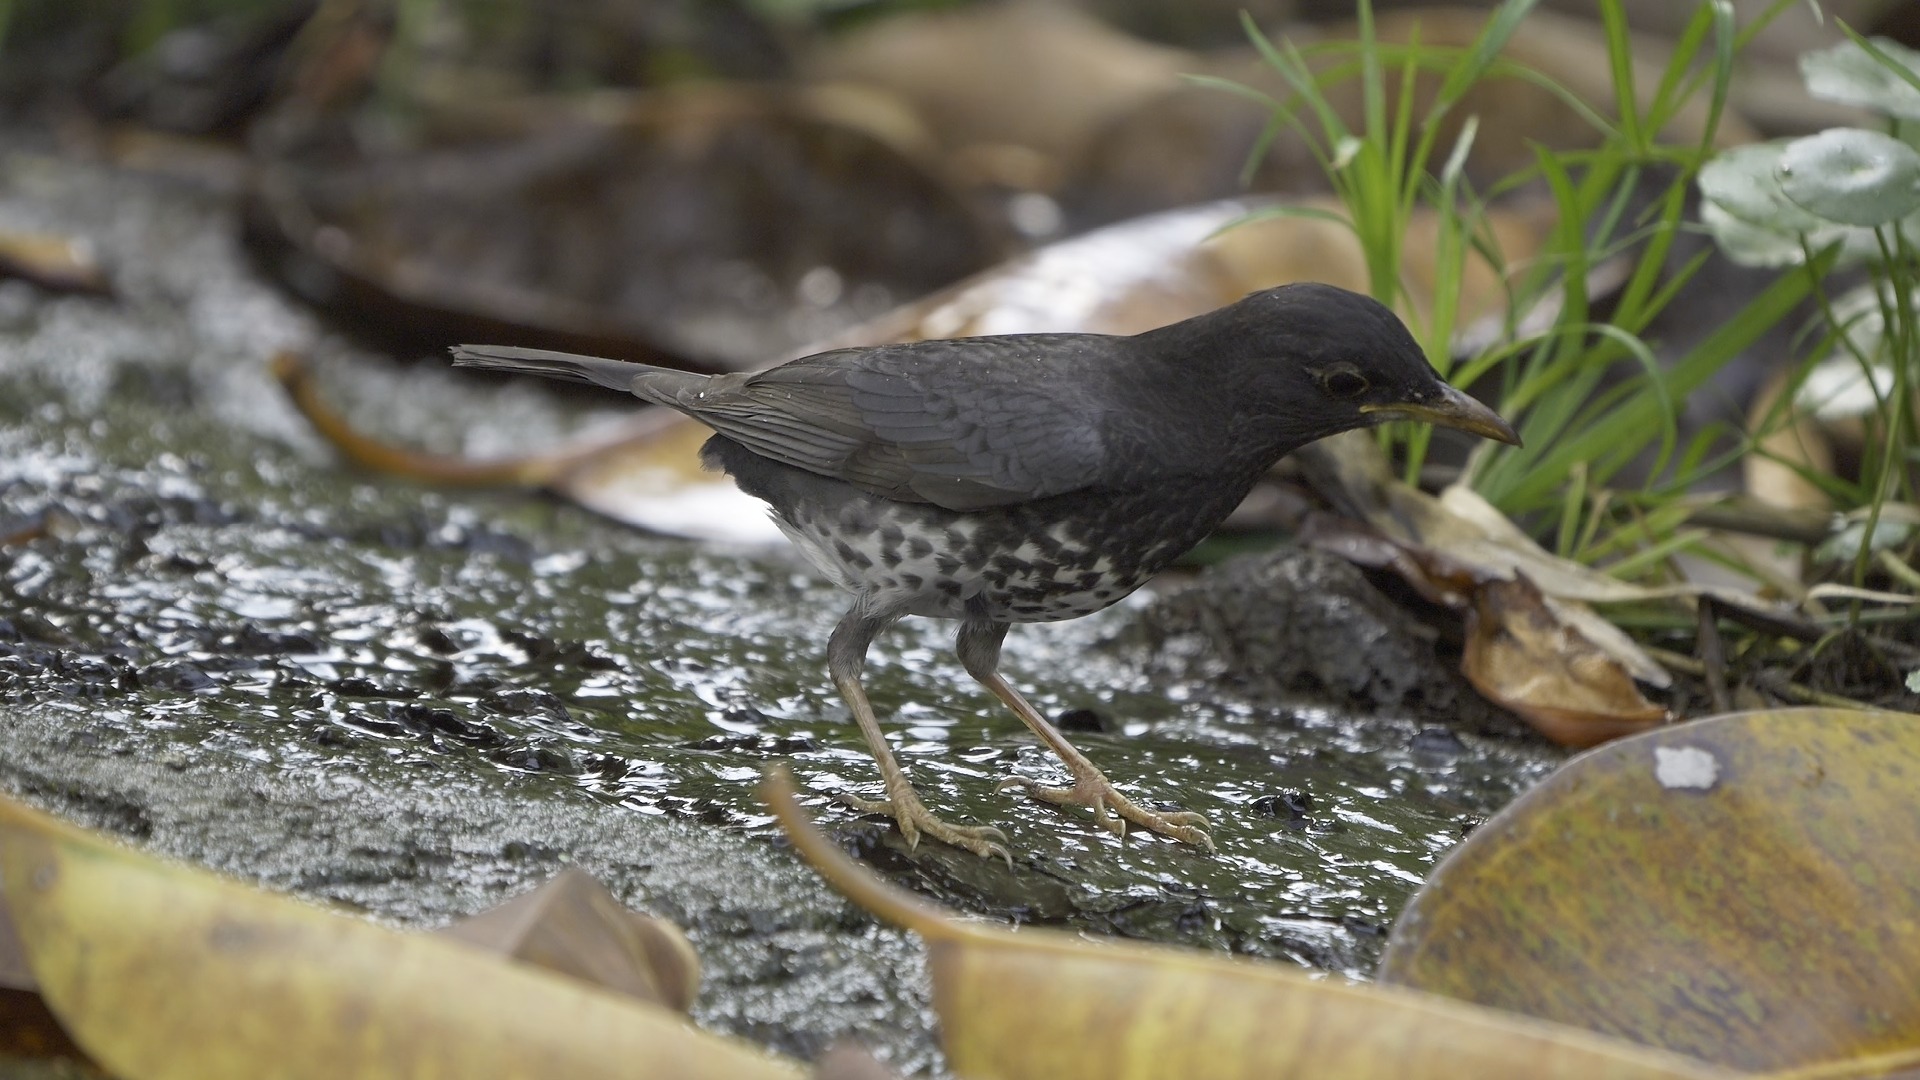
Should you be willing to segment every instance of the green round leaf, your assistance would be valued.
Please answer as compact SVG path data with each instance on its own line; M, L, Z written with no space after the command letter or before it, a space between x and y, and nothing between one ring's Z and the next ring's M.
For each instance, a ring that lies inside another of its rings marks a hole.
M1828 48L1804 54L1800 57L1800 66L1809 94L1816 98L1860 106L1903 119L1920 119L1920 89L1850 40ZM1920 72L1920 53L1888 39L1876 37L1871 40L1876 47L1912 72Z
M1819 230L1828 224L1789 201L1781 190L1777 167L1788 144L1785 140L1734 147L1720 154L1701 168L1697 180L1703 198L1732 217L1753 227L1789 238Z
M1805 261L1805 251L1798 236L1766 229L1734 216L1717 204L1709 201L1701 206L1701 219L1722 252L1736 264L1753 267L1778 268L1799 265Z
M1871 259L1880 254L1871 231L1837 224L1816 217L1789 200L1781 190L1777 168L1787 141L1738 146L1718 155L1701 169L1697 182L1703 198L1700 217L1725 255L1742 265L1776 268L1804 263L1806 246L1817 252L1839 241L1844 260Z
M1828 221L1863 227L1882 226L1920 210L1920 152L1889 136L1861 129L1835 128L1788 143L1781 152L1775 170L1782 193L1801 208Z

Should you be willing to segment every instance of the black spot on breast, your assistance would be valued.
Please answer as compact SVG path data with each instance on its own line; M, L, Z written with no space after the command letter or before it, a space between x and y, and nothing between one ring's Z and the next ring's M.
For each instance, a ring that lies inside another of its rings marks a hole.
M847 565L860 569L866 569L873 566L873 560L864 553L852 548L846 541L835 539L834 548L841 561Z
M916 559L924 559L930 555L933 549L931 543L923 537L915 536L907 542L907 551L909 556Z

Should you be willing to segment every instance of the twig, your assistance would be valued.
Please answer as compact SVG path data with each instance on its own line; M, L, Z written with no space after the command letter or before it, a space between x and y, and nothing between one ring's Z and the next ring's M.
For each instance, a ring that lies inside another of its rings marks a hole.
M1766 688L1801 704L1880 712L1899 712L1876 705L1850 698L1813 689L1784 678L1768 678ZM1707 673L1706 665L1694 657L1658 647L1648 646L1644 650L1657 661L1673 669L1695 677L1705 678Z
M1717 605L1710 596L1702 596L1697 607L1698 623L1696 649L1701 663L1711 705L1716 714L1731 711L1726 676L1725 646L1717 625Z

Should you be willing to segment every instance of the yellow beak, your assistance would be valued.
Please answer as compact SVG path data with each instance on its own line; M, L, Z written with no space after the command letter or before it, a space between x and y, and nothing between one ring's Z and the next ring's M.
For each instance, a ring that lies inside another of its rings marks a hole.
M1443 398L1432 404L1361 405L1360 411L1374 415L1380 421L1399 420L1418 421L1457 429L1516 446L1521 445L1521 439L1508 423L1485 404L1456 388L1447 385Z

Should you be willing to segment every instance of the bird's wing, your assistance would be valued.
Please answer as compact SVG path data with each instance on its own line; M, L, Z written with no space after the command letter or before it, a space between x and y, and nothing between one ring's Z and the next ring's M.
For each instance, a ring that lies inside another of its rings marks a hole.
M1096 482L1103 466L1101 363L1089 346L1098 339L1085 335L1032 335L841 350L812 356L754 374L716 378L698 396L682 396L671 403L762 456L892 498L969 511L1071 492Z

